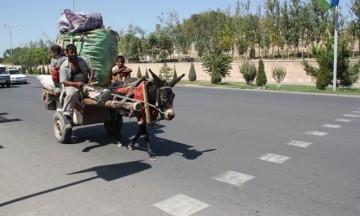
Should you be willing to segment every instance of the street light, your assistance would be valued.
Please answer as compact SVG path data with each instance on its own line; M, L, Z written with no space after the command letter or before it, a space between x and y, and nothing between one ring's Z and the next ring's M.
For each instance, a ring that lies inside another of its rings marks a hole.
M4 27L8 27L8 28L10 32L10 46L11 50L10 57L10 63L12 66L12 56L13 58L12 54L13 56L12 51L12 35L11 28L13 27L17 27L17 25L9 26L11 25L3 24Z

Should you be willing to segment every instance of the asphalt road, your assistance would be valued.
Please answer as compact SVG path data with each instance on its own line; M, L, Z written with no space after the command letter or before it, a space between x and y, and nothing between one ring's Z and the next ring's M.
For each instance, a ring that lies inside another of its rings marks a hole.
M360 132L360 97L353 97L284 93L264 91L231 90L185 87L174 87L176 118L170 122L162 121L158 126L149 129L154 152L159 156L155 162L149 160L146 151L142 148L131 151L116 146L114 140L108 136L102 124L74 128L74 144L60 144L55 140L52 129L53 111L45 110L41 99L41 85L33 78L29 78L29 84L0 89L0 216L71 216L174 215L192 215L215 216L221 215L288 216L360 216ZM135 119L124 118L122 143L126 144L136 131ZM141 139L140 146L145 145Z

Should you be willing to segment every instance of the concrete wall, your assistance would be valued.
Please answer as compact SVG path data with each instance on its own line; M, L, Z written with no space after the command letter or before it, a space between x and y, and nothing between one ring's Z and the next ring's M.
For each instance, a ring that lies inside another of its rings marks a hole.
M285 78L282 84L292 84L311 85L315 85L316 80L310 76L306 75L306 73L302 64L302 60L264 60L265 71L267 78L267 83L270 84L275 83L275 81L272 77L272 68L276 65L280 65L285 67L287 73ZM133 69L132 77L135 77L139 66L143 76L147 67L157 74L163 65L163 63L150 63L142 64L136 63L132 64L128 63L126 65ZM242 63L241 61L237 62L232 62L232 69L230 72L230 77L223 78L222 81L237 82L246 82L243 78L239 68ZM188 76L190 68L191 63L178 62L174 63L167 63L168 67L172 68L175 66L178 76L185 72L184 80L188 80ZM201 80L210 81L210 76L204 71L200 62L196 62L194 65L197 77L197 80ZM315 59L306 59L313 67L319 67ZM256 67L258 67L258 60L251 60L251 62L255 63ZM352 64L356 63L358 60L354 59L349 62ZM360 84L360 80L354 85L359 86Z
M283 83L294 84L312 84L316 81L307 75L303 68L302 61L300 60L264 60L265 72L267 77L268 83L275 83L275 81L272 77L272 68L276 65L280 65L286 68L287 74ZM137 64L139 63L132 64L128 63L127 66L133 69L132 76L136 76L138 68L139 66L142 74L144 76L146 68L149 68L157 74L160 70L163 65L162 63L144 64ZM232 69L230 72L230 77L223 78L223 81L238 82L245 82L243 78L239 68L242 63L240 62L232 62ZM175 66L178 76L184 72L185 74L184 80L188 80L188 76L190 68L191 63L186 63L181 62L177 63L168 63L168 67L172 68ZM210 81L210 77L203 69L201 63L194 63L196 74L197 76L197 80L206 80ZM317 67L316 61L310 58L309 63ZM258 66L258 60L251 60L255 65Z

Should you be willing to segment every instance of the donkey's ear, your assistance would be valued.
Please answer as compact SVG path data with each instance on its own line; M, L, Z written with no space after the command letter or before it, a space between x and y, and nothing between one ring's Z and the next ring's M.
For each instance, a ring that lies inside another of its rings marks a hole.
M185 75L186 74L182 74L181 76L176 78L171 81L170 81L168 85L171 87L175 86L175 84L179 82Z
M153 78L154 82L156 82L160 84L163 84L163 81L153 72L152 71L150 68L149 71L151 74Z

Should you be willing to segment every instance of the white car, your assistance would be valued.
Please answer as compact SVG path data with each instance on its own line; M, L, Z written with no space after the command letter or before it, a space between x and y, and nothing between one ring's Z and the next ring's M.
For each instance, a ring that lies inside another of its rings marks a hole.
M16 69L8 69L8 71L10 74L11 85L12 84L21 83L26 84L27 82L27 78L20 70Z

